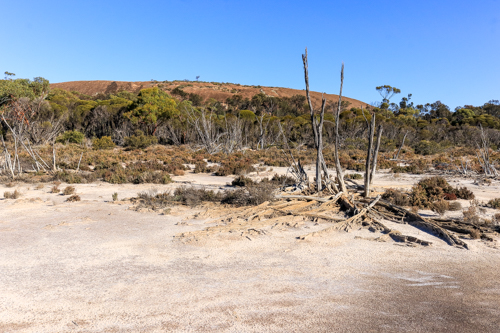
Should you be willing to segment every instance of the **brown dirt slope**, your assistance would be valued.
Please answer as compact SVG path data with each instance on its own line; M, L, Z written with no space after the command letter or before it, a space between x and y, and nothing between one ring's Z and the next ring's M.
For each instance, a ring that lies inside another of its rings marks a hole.
M262 92L269 96L282 97L290 97L297 94L305 95L305 90L300 90L287 88L271 87L250 86L228 83L221 83L174 81L169 82L143 81L134 82L118 81L70 81L72 82L53 83L50 87L63 89L69 91L77 91L84 94L93 95L99 93L112 93L123 90L133 92L138 92L142 89L157 86L168 91L180 86L186 93L195 93L201 95L204 99L213 98L219 101L223 102L229 97L238 94L246 98L250 98L255 95ZM350 107L367 107L367 103L351 98L343 97L343 100L351 103ZM311 97L314 105L319 107L321 103L321 93L317 92L311 92ZM328 101L333 102L338 101L338 95L332 94L324 94Z

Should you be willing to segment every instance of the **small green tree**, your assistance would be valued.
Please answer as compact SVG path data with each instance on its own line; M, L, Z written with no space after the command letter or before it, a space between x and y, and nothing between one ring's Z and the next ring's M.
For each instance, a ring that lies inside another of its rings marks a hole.
M157 87L154 87L141 90L138 96L137 101L132 104L129 111L124 114L134 125L139 125L146 129L147 133L151 135L154 135L160 122L167 120L175 115L179 114L176 101L169 95Z

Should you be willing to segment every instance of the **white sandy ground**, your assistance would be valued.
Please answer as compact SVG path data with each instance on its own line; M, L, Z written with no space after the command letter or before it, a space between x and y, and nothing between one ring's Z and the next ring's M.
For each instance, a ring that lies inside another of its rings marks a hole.
M110 202L112 193L119 192L119 198L133 197L141 190L172 188L182 183L165 185L115 185L97 183L74 185L83 201L72 203L64 202L65 196L48 193L52 184L36 191L34 185L22 184L17 186L24 195L19 200L0 200L0 332L498 332L500 325L500 251L498 245L467 239L471 251L451 247L435 237L412 227L387 222L388 226L434 243L429 247L408 247L392 242L375 242L366 239L380 236L365 229L348 233L338 232L300 242L296 237L328 226L310 223L300 228L276 231L249 239L224 236L211 238L201 244L186 245L173 239L175 234L209 227L205 220L188 220L186 224L175 225L194 212L188 208L176 208L171 216L127 210L130 204ZM174 179L221 188L232 178L188 174ZM404 176L395 179L392 175L382 174L375 179L375 187L410 186L422 177ZM499 183L480 187L464 180L481 201L500 196ZM0 193L16 189L0 185ZM276 167L269 174L284 170ZM494 210L488 209L484 214L491 215Z

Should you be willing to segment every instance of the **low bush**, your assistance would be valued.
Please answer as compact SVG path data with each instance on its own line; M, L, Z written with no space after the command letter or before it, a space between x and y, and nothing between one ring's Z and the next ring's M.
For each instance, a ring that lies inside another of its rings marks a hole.
M112 195L112 199L113 201L117 201L118 199L118 193L116 192L115 191Z
M249 185L253 185L254 183L254 181L250 178L243 176L237 176L232 182L232 186L244 187Z
M463 218L464 222L469 223L474 225L478 225L480 223L480 219L478 215L478 211L476 202L471 202L470 206L468 208L463 210Z
M490 200L489 199L488 205L493 208L498 209L500 209L500 198L495 198Z
M215 173L215 175L219 176L238 175L246 174L255 171L255 168L253 167L251 159L247 158L242 158L240 159L230 159L226 161L221 163L221 165Z
M115 144L110 136L104 136L100 138L94 138L92 141L92 148L95 150L102 150L111 149L115 147Z
M432 202L431 209L432 211L438 213L439 215L443 215L445 212L449 210L449 202L445 200L440 200L433 203Z
M392 188L388 188L382 196L382 200L383 199L392 203L393 204L400 206L409 206L410 204L410 196L406 193L403 192L397 189Z
M81 201L81 199L79 195L73 194L75 195L70 196L66 201L68 202L72 202Z
M449 205L449 210L452 211L460 211L462 208L462 204L460 202L454 201L455 202L450 202Z
M75 193L75 187L71 186L67 186L63 191L63 195L71 195Z
M65 144L67 143L71 143L82 144L85 139L85 135L82 133L76 130L72 131L66 131L58 136L55 141L61 143Z
M4 192L4 198L7 199L19 199L17 198L21 197L21 192L16 189L16 190L12 192L7 192L9 191Z
M144 135L144 133L140 130L136 130L135 135L128 137L125 138L125 146L131 149L142 149L158 143L158 141L157 137Z
M50 193L59 193L60 191L59 187L57 186L59 185L54 185L51 189Z
M354 173L352 174L346 174L345 178L355 180L359 179L363 179L364 178L362 174Z

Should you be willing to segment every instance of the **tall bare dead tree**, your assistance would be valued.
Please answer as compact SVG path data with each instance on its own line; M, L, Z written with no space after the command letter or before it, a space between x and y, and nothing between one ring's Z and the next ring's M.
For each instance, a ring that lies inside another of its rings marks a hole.
M340 163L339 151L340 139L339 132L340 114L342 102L342 93L344 77L344 63L342 63L341 72L341 80L339 96L339 100L337 106L336 114L335 119L335 161L337 178L339 183L340 189L343 193L347 193L347 189L345 184L343 172L342 167Z
M368 125L368 145L366 161L365 166L365 174L364 181L365 185L364 190L364 197L368 197L370 193L370 186L371 182L370 179L371 175L372 159L373 143L375 123L375 115L373 114L369 123L365 116L365 118ZM364 112L362 111L364 116Z
M308 68L307 47L305 50L305 54L302 55L304 70L306 90L306 95L310 112L311 119L314 139L315 147L317 151L316 166L316 188L318 192L322 190L322 171L324 171L326 177L328 177L328 173L324 159L322 153L323 147L323 143L322 132L324 121L324 115L326 103L326 99L322 96L322 101L321 110L319 116L319 122L318 120L313 107L310 95L309 84L308 72Z

